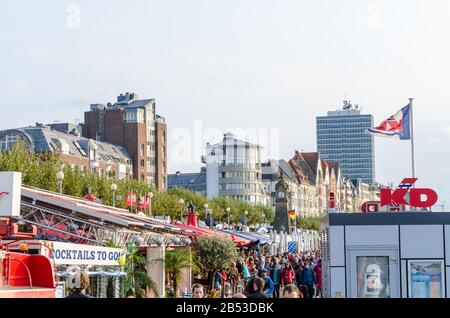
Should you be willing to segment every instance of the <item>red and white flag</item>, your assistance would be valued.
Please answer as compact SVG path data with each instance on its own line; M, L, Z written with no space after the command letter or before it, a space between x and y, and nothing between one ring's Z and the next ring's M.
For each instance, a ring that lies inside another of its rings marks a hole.
M127 194L126 201L126 205L129 207L136 207L137 201L137 195L136 193L128 192Z

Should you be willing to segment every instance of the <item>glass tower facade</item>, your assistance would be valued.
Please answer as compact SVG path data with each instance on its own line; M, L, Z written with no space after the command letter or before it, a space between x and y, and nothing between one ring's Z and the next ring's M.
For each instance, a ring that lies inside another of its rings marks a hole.
M352 109L328 112L326 116L320 116L316 118L317 142L317 150L325 160L340 163L344 177L348 179L356 179L360 178L365 183L373 184L375 176L374 143L373 136L365 132L367 128L373 127L373 115L361 115L360 110Z

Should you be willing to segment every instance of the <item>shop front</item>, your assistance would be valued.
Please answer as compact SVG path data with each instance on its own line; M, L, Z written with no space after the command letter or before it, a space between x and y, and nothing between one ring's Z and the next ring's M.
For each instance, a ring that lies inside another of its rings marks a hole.
M322 221L321 244L324 290L325 297L338 298L444 298L450 297L448 292L450 287L447 277L450 273L450 213L443 213L393 212L389 213L367 213L329 214Z

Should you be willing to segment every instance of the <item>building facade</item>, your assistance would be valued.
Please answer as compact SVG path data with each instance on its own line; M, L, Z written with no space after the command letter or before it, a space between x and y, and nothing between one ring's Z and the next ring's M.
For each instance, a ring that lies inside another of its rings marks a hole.
M67 123L68 127L72 127L71 133L66 133L52 129L50 125L37 124L36 126L6 130L0 132L0 150L8 150L14 145L20 143L24 145L30 150L36 153L55 153L63 163L67 164L82 171L94 173L106 177L114 177L118 179L123 179L132 176L132 159L123 147L114 145L107 143L81 137L79 132Z
M198 195L206 196L207 192L206 181L206 168L202 167L200 173L182 173L178 171L174 174L168 174L168 189L177 188L184 188L190 190L194 192Z
M348 179L362 179L363 182L370 184L375 184L375 172L374 143L373 136L366 133L366 129L373 127L373 115L363 115L358 105L353 106L350 102L344 101L343 110L329 111L326 116L320 116L316 118L317 142L317 150L326 161L339 162L344 176Z
M163 190L167 189L167 126L164 118L156 114L156 103L155 99L139 99L135 93L126 93L117 97L117 102L113 104L109 102L107 105L99 104L90 104L90 111L85 112L85 120L83 128L83 137L106 142L121 146L127 150L133 161L133 175L135 179L146 181L152 186L156 186L158 190Z
M288 209L296 211L301 217L321 216L325 215L332 206L331 201L332 199L334 207L343 213L356 212L360 212L362 203L369 201L377 201L378 188L374 186L364 182L360 179L348 180L343 175L339 163L324 160L318 152L297 152L289 161L279 160L270 160L262 165L263 169L263 183L266 191L271 197L270 203L275 209L275 202L276 198L275 187L279 180L283 179L288 189L287 193Z
M206 155L202 157L202 162L206 164L206 174L207 198L213 198L219 196L226 196L235 199L249 202L253 204L267 204L268 198L265 193L262 181L261 150L261 146L236 139L230 132L224 135L222 142L215 144L206 144Z

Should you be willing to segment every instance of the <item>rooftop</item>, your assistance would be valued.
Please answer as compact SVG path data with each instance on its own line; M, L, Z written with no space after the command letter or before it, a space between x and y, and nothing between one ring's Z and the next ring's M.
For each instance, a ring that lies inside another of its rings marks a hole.
M5 135L21 135L25 140L30 148L32 148L34 152L50 152L61 153L88 158L90 147L94 142L97 146L97 158L104 161L110 161L114 163L126 163L131 162L131 158L127 152L123 147L104 142L95 141L82 137L77 134L67 133L62 132L52 129L47 125L39 125L35 126L32 126L2 131L0 131L0 138Z

